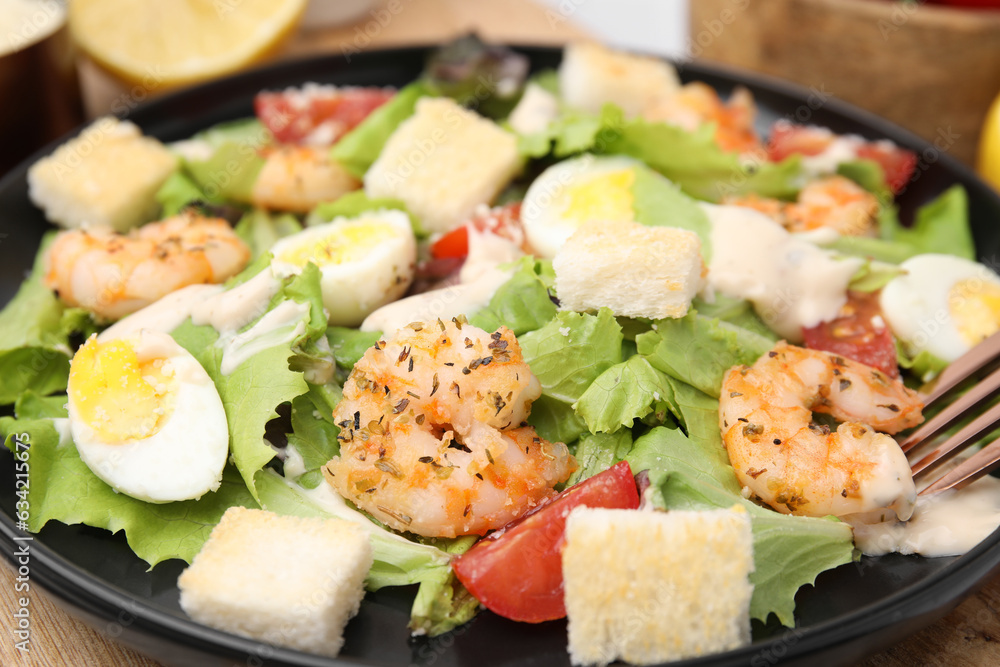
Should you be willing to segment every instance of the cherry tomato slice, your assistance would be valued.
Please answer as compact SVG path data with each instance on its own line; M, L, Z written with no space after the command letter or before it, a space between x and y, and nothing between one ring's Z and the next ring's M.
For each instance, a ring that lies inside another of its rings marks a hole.
M569 488L548 502L478 543L452 563L456 576L481 603L497 614L516 621L536 623L565 617L561 553L566 517L577 506L635 509L640 505L638 491L628 463L623 461L605 471Z
M881 316L877 293L848 292L848 301L836 319L803 330L807 348L831 352L862 363L882 371L892 378L900 377L894 339Z
M780 122L773 125L767 147L768 156L771 161L780 161L791 155L798 154L806 156L818 155L828 148L838 136L826 128L796 125L785 122ZM888 185L894 194L901 192L917 167L917 154L886 141L877 142L864 142L857 150L857 157L875 161L882 167Z
M520 220L520 214L521 202L514 202L500 207L494 207L483 213L472 217L467 224L472 224L480 231L489 231L515 243L519 245L523 245L523 233ZM431 245L430 250L432 257L439 259L443 258L464 257L468 255L468 232L465 224L447 233Z
M296 144L307 142L311 145L331 145L344 134L362 122L370 113L390 99L394 93L380 88L318 88L314 89L259 93L254 100L255 114L279 142Z

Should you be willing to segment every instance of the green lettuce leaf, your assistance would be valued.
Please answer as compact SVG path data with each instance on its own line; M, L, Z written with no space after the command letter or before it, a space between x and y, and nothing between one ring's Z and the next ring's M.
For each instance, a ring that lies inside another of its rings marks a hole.
M722 448L722 442L719 424L719 403L718 399L704 393L694 387L665 374L672 391L667 400L668 407L677 418L689 438L706 447Z
M640 335L637 339L639 353L645 356L653 367L712 396L718 397L725 372L733 366L753 363L774 346L772 340L754 332L717 319L708 318L696 313L690 313L683 318L658 320L656 330Z
M0 312L0 386L0 405L13 403L25 391L29 389L42 396L66 389L69 370L69 359L72 353L69 346L69 336L76 332L88 335L96 328L85 310L65 307L41 281L45 272L44 256L56 232L52 232L44 238L30 275L22 284L15 296Z
M371 346L381 338L382 332L366 332L344 327L332 326L327 329L326 334L337 365L349 372Z
M334 201L321 203L310 213L306 221L308 227L329 222L338 217L354 218L370 211L386 209L403 211L409 218L415 234L422 238L427 236L427 232L423 228L419 220L406 206L401 200L389 198L370 198L362 189L342 196Z
M633 206L637 222L649 226L669 226L688 230L696 233L701 241L702 256L707 264L711 258L711 224L703 209L692 199L686 195L674 184L652 170L637 169L633 189Z
M916 249L917 253L933 253L950 254L972 260L976 259L975 250L968 218L968 200L966 190L960 185L954 185L934 200L919 209L916 214L913 226L909 228L904 227L893 217L882 220L880 231L883 239L907 243Z
M265 160L259 153L259 149L274 142L271 134L255 117L219 124L193 136L191 140L205 142L213 151L209 157L201 159L190 156L182 156L182 165L184 172L208 201L230 200L246 203L250 202L253 186Z
M884 170L879 163L873 160L860 158L838 164L836 173L849 179L876 196L883 206L893 201L893 195L887 183Z
M15 403L14 412L17 419L31 420L40 419L63 418L68 417L67 402L67 396L62 394L51 396L42 396L29 389L20 395Z
M919 352L915 357L908 353L903 343L896 338L897 362L901 368L908 370L923 383L931 381L949 364L926 350Z
M664 374L651 366L647 358L637 355L606 370L594 380L575 404L576 411L583 419L591 433L615 433L623 427L630 428L636 419L641 419L653 411L655 404L666 401L667 397L672 395L672 388Z
M224 200L217 197L211 198L188 176L181 170L177 170L167 179L157 192L155 197L162 207L162 217L169 217L177 214L190 203L196 201L203 201L215 203L220 203Z
M832 242L820 244L824 247L842 254L846 255L866 258L870 260L892 264L899 264L913 256L920 254L920 250L908 242L856 236L841 236Z
M657 428L636 441L627 457L634 472L649 470L651 492L648 497L654 506L664 509L697 510L724 508L740 505L751 515L756 570L750 578L754 591L751 603L751 617L765 622L772 612L786 626L794 626L795 594L802 585L812 584L820 572L852 561L854 553L853 536L850 526L833 518L815 518L784 515L762 507L742 497L738 483L723 449L695 442L674 429Z
M342 391L338 385L327 385L326 388L310 385L310 391L293 399L291 403L291 422L292 430L287 437L289 447L294 447L303 460L305 471L296 481L305 488L314 488L324 480L320 469L339 453L339 443L336 439L340 429L334 424L332 415L333 409L342 397Z
M543 393L531 406L531 412L527 421L541 437L551 442L573 443L584 433L588 431L587 425L570 404L551 397Z
M428 571L422 581L411 609L411 620L408 628L416 635L438 636L468 622L473 618L480 608L480 603L458 580L450 566L433 571ZM477 536L465 536L451 541L442 548L449 554L459 555L468 550L477 540Z
M551 152L556 158L562 158L594 149L602 129L619 127L622 122L622 113L615 105L605 105L600 114L593 114L576 109L568 108L562 109L557 117L542 131L518 137L518 151L523 156L531 158L543 158Z
M330 151L331 158L339 163L357 178L362 178L370 166L374 163L388 139L401 123L413 115L417 101L422 97L434 94L425 82L417 81L406 86L398 91L394 97L371 113L356 127L341 138Z
M725 196L753 192L766 197L791 198L798 192L803 181L799 158L794 156L779 163L764 161L746 165L738 154L723 151L714 141L715 127L708 123L693 132L671 125L636 119L622 123L617 129L612 124L602 128L600 135L605 140L600 152L611 154L622 154L636 157L677 184L689 195L709 201L719 201Z
M265 424L277 416L276 407L306 393L309 388L302 372L289 368L297 360L310 359L319 351L307 352L311 345L315 349L317 339L325 334L326 319L323 313L318 269L310 263L299 275L286 279L285 284L272 300L271 309L286 298L311 305L308 317L304 318L305 331L294 340L275 344L252 355L227 376L220 373L223 349L216 344L220 335L210 326L195 326L189 320L172 332L173 338L193 355L205 369L217 387L226 412L230 434L230 446L233 460L251 494L256 498L255 474L274 457L274 452L263 440ZM254 321L243 330L253 327Z
M215 492L207 493L199 499L162 504L147 503L117 492L93 474L79 456L77 449L69 435L67 422L49 419L21 420L0 417L0 434L11 451L16 451L15 435L25 434L30 442L27 454L29 518L27 522L30 532L38 532L51 520L70 525L84 524L113 532L124 531L130 548L151 567L164 560L178 558L190 563L226 510L232 506L258 507L237 472L230 467L225 470L220 488Z
M615 433L588 434L580 438L575 451L575 457L579 466L566 483L568 487L606 470L627 457L634 447L634 443L631 432L624 430L620 430Z
M239 221L235 227L236 234L250 247L253 258L257 258L270 251L271 247L281 238L294 234L302 230L302 224L291 214L273 214L261 209L256 208L247 212Z
M537 260L531 257L524 257L518 261L514 275L496 291L487 307L473 314L468 318L472 325L491 332L496 330L499 326L506 326L518 337L525 333L539 329L556 315L557 308L550 298L549 292L552 276L551 263L545 260Z
M554 319L543 327L519 337L524 358L538 378L546 395L566 403L574 403L598 376L613 365L621 362L622 344L623 337L620 326L609 309L601 309L597 315L584 314L566 311L559 312Z
M693 300L692 309L703 316L724 321L773 341L777 341L779 336L768 327L756 313L751 302L741 299L726 296L720 293L715 293L713 302L709 303L698 297Z

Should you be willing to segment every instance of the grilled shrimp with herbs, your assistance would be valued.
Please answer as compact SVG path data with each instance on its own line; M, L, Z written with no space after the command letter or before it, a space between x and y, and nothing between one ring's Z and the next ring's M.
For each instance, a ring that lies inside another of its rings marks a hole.
M541 395L540 384L524 360L513 333L502 327L492 335L459 319L448 322L413 323L369 349L350 374L334 416L340 428L340 454L324 466L325 477L340 494L394 529L435 537L481 534L505 525L556 492L552 488L569 477L577 465L565 444L545 441L526 422L533 401Z
M58 234L47 253L44 284L68 305L82 307L104 320L116 320L138 310L183 287L196 284L221 283L244 268L250 259L250 250L224 219L205 217L191 211L164 220L147 224L126 234L121 234L108 227L95 227L65 231Z
M917 394L878 370L831 353L801 348L780 342L752 366L736 366L725 373L720 400L720 423L725 446L740 483L778 512L814 516L845 516L886 509L894 510L902 521L911 515L916 494L909 466L900 447L887 433L895 433L922 422L922 404ZM842 422L835 430L813 422L813 412L825 413Z

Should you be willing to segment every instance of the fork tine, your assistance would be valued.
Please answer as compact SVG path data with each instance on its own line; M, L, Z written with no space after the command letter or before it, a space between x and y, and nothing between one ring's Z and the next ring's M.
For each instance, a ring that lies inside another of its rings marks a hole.
M925 398L925 405L929 405L988 364L1000 357L1000 332L997 332L979 344L948 366L939 376L931 391Z
M990 472L1000 466L1000 438L998 438L927 487L921 491L919 495L929 495L950 489L960 489Z
M900 446L905 453L938 434L959 418L968 410L1000 389L1000 369L999 368L934 417L922 425L901 442Z
M949 459L960 451L966 446L976 441L996 425L1000 420L1000 403L978 417L965 427L911 467L912 472L915 477L933 465Z

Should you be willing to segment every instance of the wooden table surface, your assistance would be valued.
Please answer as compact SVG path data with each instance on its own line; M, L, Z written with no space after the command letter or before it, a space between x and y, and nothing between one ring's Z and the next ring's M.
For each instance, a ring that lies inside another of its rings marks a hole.
M404 9L369 39L360 39L355 26L319 31L299 32L282 55L291 56L327 51L342 52L346 48L369 48L439 41L474 29L489 40L558 44L585 34L557 11L544 9L527 0L492 2L488 0L408 0L402 3ZM25 665L44 667L110 666L155 667L158 663L117 643L104 632L95 631L57 607L48 594L33 585L30 590L31 637L30 653L24 654L14 648L14 610L22 593L15 592L15 575L6 562L0 569L0 604L3 633L0 637L0 666ZM921 665L961 666L1000 665L1000 577L991 581L943 619L905 641L862 662L865 667L909 667ZM81 74L88 108L97 112L120 92L115 82L85 63ZM370 17L364 17L359 25L366 25Z

